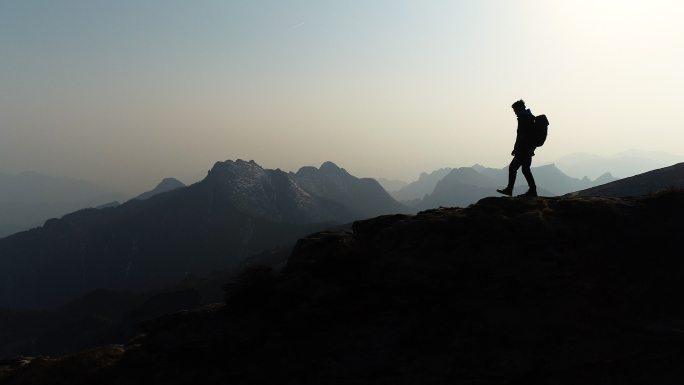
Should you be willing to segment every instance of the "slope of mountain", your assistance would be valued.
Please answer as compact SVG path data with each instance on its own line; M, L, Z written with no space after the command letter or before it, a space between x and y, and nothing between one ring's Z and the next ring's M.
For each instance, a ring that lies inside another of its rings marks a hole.
M411 201L415 199L423 199L426 194L432 193L438 182L451 172L452 168L441 168L430 173L422 172L420 175L418 180L409 184L408 185L390 193L395 200L402 201Z
M507 166L501 169L486 167L476 164L470 168L472 168L477 171L481 174L486 176L492 179L497 181L500 185L502 183L505 185L508 179L508 168ZM533 167L532 169L533 173L536 167Z
M146 318L132 318L130 323L123 319L125 310L136 312L150 305L149 300L159 293L150 292L146 293L121 292L106 290L98 290L89 293L69 304L58 309L46 311L13 311L0 308L0 326L4 332L0 336L0 356L26 355L30 356L43 355L60 356L96 346L100 344L117 343L124 337L131 338L136 335L133 324ZM178 307L168 307L161 313L150 312L152 317L167 313L200 306L199 302L178 301Z
M607 158L594 160L587 162L578 163L571 166L562 168L564 172L569 175L578 176L582 175L591 178L595 178L602 174L609 172L619 178L624 178L663 167L666 165L650 159L635 157L622 157L620 158Z
M597 186L608 183L609 183L619 179L614 177L613 178L612 174L608 172L600 176L596 179L593 182L593 186Z
M610 173L619 178L624 178L675 164L684 161L684 157L657 151L648 151L634 149L618 153L608 157L603 157L598 155L582 153L571 154L559 159L554 162L563 172L571 176L579 178L587 177L594 179L605 173Z
M86 181L54 177L32 172L24 172L17 175L0 174L0 238L39 226L48 219L61 216L79 209L90 207L96 207L109 202L128 199L125 195L118 193L112 193L109 189Z
M412 215L389 215L354 223L352 232L316 233L298 241L282 274L265 268L246 269L234 284L226 285L226 303L168 315L139 324L145 334L123 345L105 346L58 359L22 357L0 361L0 379L9 384L67 383L74 384L107 383L146 384L152 383L263 384L529 384L677 384L684 376L681 330L684 326L684 283L680 241L684 218L684 192L671 190L656 195L629 199L605 198L547 198L529 199L487 198L465 209L443 208Z
M45 308L61 305L89 291L99 288L125 290L151 290L179 282L188 274L205 275L215 270L235 266L248 256L291 243L303 235L326 228L335 223L345 223L379 214L394 213L401 207L373 180L359 180L347 174L339 178L342 183L319 191L323 196L309 194L296 183L292 176L279 170L265 170L252 161L237 160L216 163L205 179L197 184L156 195L146 200L131 200L117 207L84 210L46 221L44 226L0 240L0 306L14 308ZM327 166L320 169L324 178L341 173Z
M10 201L0 202L0 239L13 234L41 226L47 219L60 217L68 213L85 208L95 207L115 201L129 199L125 196L120 194L108 194L84 201L68 202L14 202Z
M570 177L556 167L554 164L532 168L532 172L537 185L548 191L552 192L552 196L562 195L569 192L576 191L579 189L590 187L597 185L599 178L595 182L586 177L582 179L574 178ZM527 184L519 170L519 176L517 180L517 184ZM599 180L604 181L610 178L610 176L603 174Z
M152 190L146 192L139 195L133 199L143 200L151 198L151 197L160 193L167 192L173 190L177 188L185 187L186 185L176 179L172 178L165 178Z
M622 197L642 195L673 187L678 188L684 188L684 163L680 163L675 165L651 171L598 186L567 194L569 196L594 196L617 197Z
M280 170L272 170L264 169L253 161L246 162L239 159L235 162L229 161L217 163L211 171L209 177L216 181L220 193L234 203L237 208L244 212L254 214L275 222L309 223L336 219L321 206L317 200L306 192L286 173Z
M112 208L119 206L121 204L117 201L112 201L114 202L109 202L99 206L95 207L95 209L99 209Z
M181 283L158 290L139 292L130 292L98 289L88 293L61 307L49 310L19 310L0 309L0 357L48 355L53 356L61 356L96 347L103 344L124 342L140 334L140 330L135 327L136 323L166 314L195 308L222 301L223 297L222 286L228 282L234 282L236 276L243 268L255 265L270 266L279 270L285 267L295 243L272 250L268 250L244 259L239 267L220 270L202 278L189 273ZM326 228L326 231L351 231L351 223Z
M391 180L384 178L377 178L378 183L388 192L390 192L390 193L408 185L408 183L404 181L398 180Z
M144 320L175 312L199 307L206 303L197 287L205 283L200 281L194 285L185 285L145 292L130 292L99 289L88 293L68 304L56 309L47 310L15 311L0 308L0 328L4 331L0 336L0 357L23 355L28 356L45 355L60 356L110 343L121 343L141 333L134 325ZM221 298L221 285L228 281L237 273L233 269L221 273L218 281L213 283L213 291L217 291L216 300Z
M290 173L291 178L305 191L312 196L327 199L357 210L362 216L366 218L388 213L408 213L411 209L395 201L375 179L369 178L356 178L351 175L331 162L326 162L318 169L311 167L303 167L295 173Z

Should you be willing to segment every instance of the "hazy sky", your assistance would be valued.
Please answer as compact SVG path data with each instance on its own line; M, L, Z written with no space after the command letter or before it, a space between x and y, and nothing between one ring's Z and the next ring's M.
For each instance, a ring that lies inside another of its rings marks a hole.
M480 164L501 168L509 162L517 122L509 105L522 97L535 114L545 113L551 122L549 139L534 161L550 161L575 151L608 155L632 148L664 151L681 155L684 138L684 2L651 0L429 1L283 1L93 1L4 0L0 4L0 173L15 173L26 170L109 183L131 194L140 193L168 176L180 178L210 169L216 160L253 159L264 167L292 170L330 160L349 170L365 167L393 169L415 164L439 163L452 167Z

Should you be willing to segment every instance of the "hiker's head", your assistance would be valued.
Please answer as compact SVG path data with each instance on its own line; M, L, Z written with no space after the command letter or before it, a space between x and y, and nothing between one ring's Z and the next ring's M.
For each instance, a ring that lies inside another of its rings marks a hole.
M524 100L521 99L512 104L512 106L511 106L516 114L517 114L526 110L526 108Z

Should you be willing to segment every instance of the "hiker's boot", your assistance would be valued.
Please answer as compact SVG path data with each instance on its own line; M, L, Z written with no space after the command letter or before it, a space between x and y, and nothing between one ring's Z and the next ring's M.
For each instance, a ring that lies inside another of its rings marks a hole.
M497 189L496 191L504 195L511 196L512 196L513 188L509 187L507 187L503 189Z
M518 196L523 197L537 197L538 195L536 189L537 188L531 188L525 193Z

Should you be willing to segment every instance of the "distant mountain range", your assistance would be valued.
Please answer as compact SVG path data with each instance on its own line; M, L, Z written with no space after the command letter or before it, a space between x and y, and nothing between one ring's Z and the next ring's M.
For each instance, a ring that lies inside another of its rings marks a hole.
M384 178L375 178L378 182L386 191L391 192L398 190L403 187L409 184L407 182L399 180L391 180Z
M568 175L579 178L587 177L591 179L595 179L604 174L609 172L617 178L625 178L660 168L669 166L680 162L684 162L684 156L679 156L663 152L632 149L618 153L608 157L603 157L598 155L585 153L576 153L568 155L558 159L553 162L558 168Z
M390 213L411 212L409 208L395 201L374 179L357 179L328 161L319 168L305 167L294 173L264 169L252 161L236 160L216 163L203 181L187 187L180 187L144 200L134 199L119 206L100 209L85 209L45 222L44 226L0 239L0 306L15 308L43 308L57 306L96 288L135 290L148 290L179 282L189 274L203 275L217 269L235 266L248 256L294 242L297 238L333 225Z
M430 173L422 172L420 175L418 180L390 193L397 201L412 201L418 199L423 199L428 194L432 193L438 182L451 172L452 168L441 168Z
M615 178L609 173L602 175L593 181L588 178L581 179L570 177L557 168L554 164L535 167L532 167L531 170L539 191L544 191L543 195L550 196L557 196L570 192L615 180ZM480 173L484 174L498 182L499 186L506 186L508 179L508 167L501 169L481 168ZM514 192L518 191L523 192L527 189L527 182L519 169L516 181Z
M638 196L652 193L669 188L684 188L684 163L680 163L675 165L651 171L598 186L567 194L567 196L575 197L590 196L619 197Z
M437 170L429 174L422 173L419 180L390 193L395 199L422 210L444 206L444 207L459 206L464 207L488 196L499 196L495 189L505 187L508 181L508 168L499 169L487 168L477 164L471 167L465 167L453 169L445 168ZM593 181L587 178L580 179L569 177L553 165L546 165L532 168L532 172L538 187L538 194L545 196L557 196L616 180L609 174L605 174ZM525 192L527 188L526 181L520 171L518 171L515 194L520 194Z
M632 149L606 157L594 154L584 153L575 153L564 156L552 162L542 163L535 163L543 166L552 164L563 173L573 179L588 180L592 181L591 185L597 185L609 182L615 179L623 178L660 168L669 166L684 161L684 157L659 151L649 151ZM397 200L415 205L427 194L431 194L437 184L452 168L433 168L434 172L424 172L432 168L423 167L423 172L416 172L414 167L398 170L360 169L367 174L381 175L386 178L377 178L381 185ZM564 187L553 188L550 185L543 187L557 195L561 195L571 191ZM480 173L483 169L492 170L502 169L490 169L476 164L473 168ZM484 174L498 180L502 180L500 173L496 171L495 175ZM577 186L581 189L588 188L586 183L582 182ZM420 174L418 180L408 176ZM403 180L397 180L399 175L405 176ZM576 181L571 181L570 185L576 185ZM560 185L569 184L564 182Z
M357 211L356 218L362 217L367 218L389 213L405 213L411 211L407 206L399 203L389 195L375 179L369 178L357 178L351 175L344 169L340 168L331 162L326 162L318 169L311 167L303 167L295 173L288 174L301 188L312 196L321 199L341 204L346 208L343 217L347 215L346 210L351 209Z
M447 207L465 207L472 203L476 202L483 197L499 195L495 190L500 184L495 180L481 173L470 167L463 167L451 170L444 178L437 182L436 186L431 194L426 195L418 207L423 210L435 208L442 206Z

